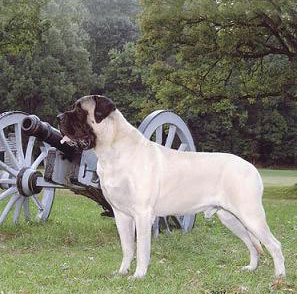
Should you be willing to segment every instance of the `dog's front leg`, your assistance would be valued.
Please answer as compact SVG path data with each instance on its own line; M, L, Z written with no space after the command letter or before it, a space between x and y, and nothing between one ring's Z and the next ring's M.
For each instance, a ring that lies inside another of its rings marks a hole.
M137 265L136 270L133 276L133 278L142 278L146 273L150 262L151 242L151 229L153 221L153 217L152 217L151 213L142 213L144 214L137 215L135 218L136 223L137 245Z
M123 213L113 208L116 223L118 231L120 238L123 255L122 263L121 264L120 268L117 273L120 274L127 274L132 260L133 260L134 255L135 241L135 224L134 219L130 216Z

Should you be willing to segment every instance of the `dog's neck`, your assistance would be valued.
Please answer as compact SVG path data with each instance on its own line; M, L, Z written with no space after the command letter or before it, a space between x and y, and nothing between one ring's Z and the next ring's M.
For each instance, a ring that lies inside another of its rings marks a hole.
M124 153L122 146L127 146L127 142L129 142L128 146L131 146L131 148L135 148L141 141L146 140L142 134L126 120L122 114L119 110L116 110L112 113L99 124L97 126L95 131L97 136L96 143L95 152L100 160L100 161L108 161L110 157L117 158L123 155L127 155L127 149Z

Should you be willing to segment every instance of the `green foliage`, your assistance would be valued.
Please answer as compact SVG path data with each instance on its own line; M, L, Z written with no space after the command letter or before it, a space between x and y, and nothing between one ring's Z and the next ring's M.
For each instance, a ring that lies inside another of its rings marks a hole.
M88 11L88 15L85 17L84 26L90 37L90 42L88 47L91 54L91 59L93 66L94 73L101 74L103 68L109 63L108 52L113 49L120 50L127 41L135 40L138 34L138 31L135 20L135 16L139 7L136 0L130 0L126 1L118 0L91 0L87 1L81 1Z
M149 100L152 95L148 87L146 87L142 80L146 73L145 69L136 64L135 60L136 48L135 43L129 42L124 45L122 50L112 49L109 53L110 63L103 69L103 73L100 77L101 83L105 91L106 96L110 97L117 104L118 108L122 110L124 114L130 122L137 126L143 119L146 112Z
M112 98L132 123L138 125L145 115L156 109L172 109L184 118L191 128L198 150L231 152L240 155L254 163L273 165L297 165L297 159L297 16L296 0L219 1L207 0L142 0L140 8L136 0L123 1L117 0L41 0L0 0L0 112L17 109L37 114L53 124L58 112L66 109L77 97L91 93L104 94ZM138 13L140 32L136 22Z
M132 17L137 12L138 6L136 1L132 0L123 2L115 0L111 1L101 0L88 1L76 0L67 1L57 0L49 0L46 6L41 6L42 2L24 0L20 1L4 1L1 12L5 13L9 16L1 22L3 26L3 42L10 42L8 35L16 35L15 46L6 47L0 59L0 65L3 69L0 73L0 111L15 110L22 110L30 113L34 113L54 124L57 112L67 109L78 97L91 93L101 93L105 91L96 73L101 73L103 68L108 65L109 59L108 53L111 49L120 50L127 40L135 39L137 32L135 21ZM13 26L14 31L7 29L4 24L12 23L12 20L17 20L21 27ZM22 50L27 42L30 46L30 51ZM32 42L28 43L24 37L26 33ZM34 21L28 16L34 16ZM24 15L21 15L24 7ZM37 26L40 30L37 33Z
M297 160L296 144L297 140L296 126L297 120L296 112L297 84L297 38L296 21L297 9L296 2L292 0L274 1L247 1L177 0L149 1L143 0L142 5L142 13L140 17L141 37L139 42L137 55L140 62L148 67L148 82L156 94L157 104L166 105L186 118L194 131L196 142L200 150L211 151L227 151L241 155L254 162L276 163L280 160L289 164ZM281 150L287 147L289 141L290 149L285 155Z
M5 80L5 89L2 88L1 96L7 97L5 100L8 105L3 105L4 110L21 110L31 113L37 113L40 117L49 121L53 122L58 112L67 109L75 99L88 93L93 85L95 77L92 72L91 64L89 60L89 53L86 48L88 40L88 36L82 28L81 21L83 13L82 6L77 0L71 3L67 3L58 1L51 1L43 12L42 18L46 20L52 24L48 30L43 33L41 42L36 46L31 54L23 54L14 57L10 56L1 59L2 66L6 69L0 76L0 80Z
M31 50L41 37L43 32L48 29L49 24L41 19L40 14L40 8L48 1L44 0L0 0L0 55L5 54L18 54L21 52Z

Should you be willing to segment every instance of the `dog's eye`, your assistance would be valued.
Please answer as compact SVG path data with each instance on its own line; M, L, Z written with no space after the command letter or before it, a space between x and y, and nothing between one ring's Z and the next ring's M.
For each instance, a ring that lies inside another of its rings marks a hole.
M77 109L77 113L76 111L78 119L82 121L85 120L85 119L87 115L86 111L84 111L84 110L80 108L81 109Z

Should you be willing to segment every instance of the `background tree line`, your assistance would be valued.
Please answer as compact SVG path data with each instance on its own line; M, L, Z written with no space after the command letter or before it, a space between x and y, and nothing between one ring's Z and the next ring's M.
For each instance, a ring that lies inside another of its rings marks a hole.
M297 165L297 5L295 0L239 0L235 1L225 0L126 0L72 0L68 1L56 0L1 0L0 5L0 112L17 109L36 114L54 124L56 114L68 107L79 97L91 93L104 94L115 100L119 107L134 125L138 125L146 114L155 109L166 108L176 111L190 125L198 151L218 151L235 153L255 163L267 165Z

